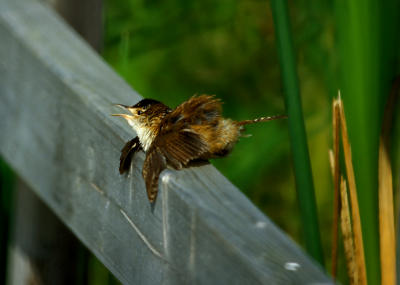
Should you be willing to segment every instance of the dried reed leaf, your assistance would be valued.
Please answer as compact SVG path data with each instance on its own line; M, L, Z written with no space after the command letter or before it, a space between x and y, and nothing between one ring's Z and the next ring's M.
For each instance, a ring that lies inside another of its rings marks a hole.
M332 179L334 178L334 174L335 160L334 151L331 149L330 148L328 152L329 160L330 167L332 178Z
M330 149L328 154L329 156L329 160L330 164L331 172L332 177L334 177L334 163L335 165L334 158L334 154L332 149Z
M331 251L332 262L331 273L333 278L335 279L337 274L338 247L338 226L339 222L340 202L340 193L339 186L340 172L339 153L340 125L340 121L339 106L336 99L333 102L333 108L332 112L333 118L333 162L331 162L331 167L333 166L334 197L333 206L333 213L332 236L332 247L331 245L332 253Z
M349 187L349 193L351 206L352 220L354 239L354 246L355 250L356 262L358 270L360 284L367 284L365 261L364 250L360 218L359 209L355 179L353 166L352 161L351 149L348 137L347 128L343 104L339 92L338 102L340 114L340 123L344 154L345 163Z
M360 284L359 279L358 268L355 259L354 240L352 232L351 220L350 215L350 209L348 199L348 193L346 183L342 175L340 184L341 200L341 227L344 246L345 255L346 259L346 265L348 272L349 280L349 284L356 285Z
M393 111L400 84L400 80L398 77L393 85L391 93L386 104L380 139L379 152L379 168L378 172L379 190L379 217L380 239L381 274L381 284L387 284L392 285L396 284L396 252L395 229L394 214L393 193L392 172L390 158L389 135L392 123Z
M389 285L396 284L396 256L395 233L394 220L393 197L392 172L388 150L385 146L382 136L380 139L379 156L379 217L380 239L381 272L382 279L381 280L381 284Z

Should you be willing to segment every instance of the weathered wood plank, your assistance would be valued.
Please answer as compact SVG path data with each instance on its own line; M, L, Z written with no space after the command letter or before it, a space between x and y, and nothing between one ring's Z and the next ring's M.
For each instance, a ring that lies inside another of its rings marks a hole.
M40 3L33 0L0 0L0 153L37 193L107 267L125 284L228 284L327 284L331 282L314 263L237 189L210 165L181 171L166 171L161 175L160 194L153 210L148 203L140 173L144 155L140 153L135 157L132 169L127 178L118 174L119 151L125 141L133 136L132 131L121 121L110 116L115 102L131 104L139 99L138 95L122 80L81 40L52 12Z
M15 217L13 221L13 239L9 247L7 280L9 285L30 284L87 284L87 256L88 252L51 210L19 179L17 190L15 210ZM46 0L64 19L94 48L98 51L100 50L102 30L102 0L81 0L77 1L63 0ZM72 11L79 11L75 15ZM78 273L83 274L80 279Z
M78 260L79 251L82 246L76 238L40 199L20 180L15 190L17 190L12 239L10 247L9 256L7 283L9 285L34 284L53 284L62 285L79 284L77 260Z

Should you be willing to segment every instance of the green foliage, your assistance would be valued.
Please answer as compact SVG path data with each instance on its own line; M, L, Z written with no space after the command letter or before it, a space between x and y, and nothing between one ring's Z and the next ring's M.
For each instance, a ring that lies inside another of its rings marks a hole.
M399 9L399 1L374 1L352 2L337 0L337 19L339 39L339 50L341 57L342 92L349 129L349 136L351 140L361 219L368 279L370 284L378 284L380 279L378 215L378 157L379 135L381 128L383 109L392 83L397 62L395 60L395 49L398 44L397 35L394 31L399 27L397 17Z
M88 257L87 272L87 283L85 284L94 285L98 285L102 284L106 285L117 285L121 284L111 273L95 256L90 254L89 259Z
M313 180L310 161L301 103L299 85L291 30L288 12L287 2L283 0L271 0L271 4L275 26L275 30L282 74L284 89L286 108L288 115L288 123L293 159L295 178L299 204L306 246L307 251L319 262L324 265L323 255L320 238L320 234L317 214Z

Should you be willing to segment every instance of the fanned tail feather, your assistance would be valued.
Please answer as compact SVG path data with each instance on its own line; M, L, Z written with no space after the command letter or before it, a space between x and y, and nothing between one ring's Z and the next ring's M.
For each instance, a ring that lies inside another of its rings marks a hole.
M287 115L273 115L275 116L262 117L250 120L245 120L238 122L237 121L237 125L241 126L245 125L250 124L261 122L265 122L278 119L283 119L287 118Z

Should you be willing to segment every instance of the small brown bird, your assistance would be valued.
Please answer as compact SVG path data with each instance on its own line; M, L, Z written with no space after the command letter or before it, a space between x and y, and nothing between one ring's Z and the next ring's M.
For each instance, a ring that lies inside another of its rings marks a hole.
M172 109L160 102L152 99L144 99L132 106L118 104L116 105L130 112L130 114L112 114L124 118L137 134L137 137L126 143L121 152L119 172L122 174L129 170L133 155L140 150L144 150L146 154L142 174L145 181L148 198L151 203L155 201L158 190L158 181L160 173L167 167L178 170L188 167L207 163L209 159L223 157L229 154L244 130L244 125L287 117L283 115L259 118L253 120L235 121L221 117L221 101L212 95L194 96L174 109Z

